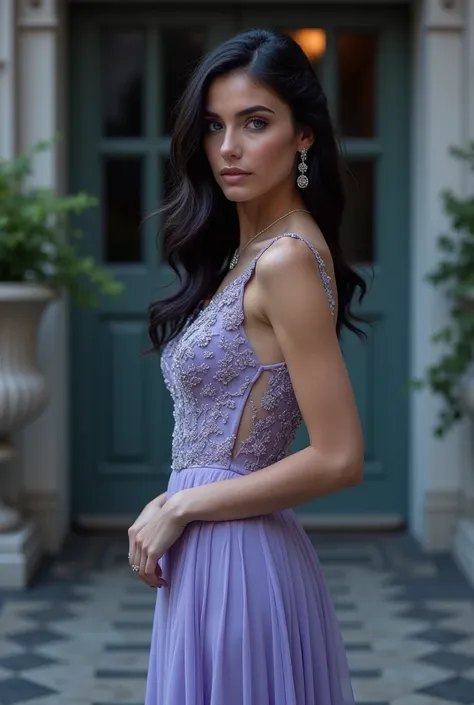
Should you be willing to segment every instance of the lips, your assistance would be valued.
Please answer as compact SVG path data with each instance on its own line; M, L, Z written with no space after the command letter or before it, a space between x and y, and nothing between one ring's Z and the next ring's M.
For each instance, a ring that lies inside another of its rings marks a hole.
M220 171L222 181L228 185L232 186L232 185L236 186L245 182L250 173L236 167L226 167Z
M233 167L227 167L223 169L222 169L220 173L223 176L238 176L249 175L249 172L244 171L244 170Z

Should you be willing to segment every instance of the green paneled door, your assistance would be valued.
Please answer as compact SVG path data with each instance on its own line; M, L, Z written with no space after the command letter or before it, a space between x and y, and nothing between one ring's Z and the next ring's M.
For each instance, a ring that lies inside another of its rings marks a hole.
M71 327L73 514L79 522L120 521L120 517L133 515L153 496L165 489L169 473L172 418L170 399L162 381L157 356L147 354L147 306L171 278L158 256L155 237L161 226L158 217L142 221L158 205L166 187L166 168L173 107L188 73L202 52L243 27L269 26L268 11L229 8L181 10L110 4L106 10L85 5L74 7L71 14L70 125L70 187L99 195L101 207L85 215L80 223L84 231L83 250L107 266L127 285L120 299L103 300L96 310L73 310ZM342 345L356 393L366 439L366 480L362 486L301 508L307 514L379 515L394 522L406 516L407 397L408 185L408 23L404 8L371 9L339 6L332 10L307 5L301 13L296 5L290 13L272 7L271 26L292 33L315 63L329 98L350 170L348 181L349 205L343 231L344 246L351 259L373 283L362 312L373 322L366 344L348 335ZM294 447L300 447L307 440L303 430Z

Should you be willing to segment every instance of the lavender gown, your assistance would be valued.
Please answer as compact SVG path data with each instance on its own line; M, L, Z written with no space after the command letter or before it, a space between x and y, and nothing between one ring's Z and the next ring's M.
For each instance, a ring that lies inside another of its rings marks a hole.
M291 509L256 518L224 522L193 522L160 561L168 587L158 590L150 656L145 705L354 705L354 701L344 647L335 613L314 549ZM243 292L263 251L281 237L299 238L313 250L331 310L335 309L330 280L320 255L306 239L290 232L271 241L240 276L214 297L208 306L189 320L185 328L164 350L161 368L174 402L173 464L168 489L169 496L182 489L224 480L254 472L284 458L301 418L286 364L261 365L244 332Z

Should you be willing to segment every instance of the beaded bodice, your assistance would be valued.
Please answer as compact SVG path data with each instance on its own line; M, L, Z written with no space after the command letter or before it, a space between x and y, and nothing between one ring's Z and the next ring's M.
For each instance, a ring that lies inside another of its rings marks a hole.
M174 403L174 427L172 447L172 469L177 471L196 466L232 467L243 472L254 471L278 461L285 456L302 419L285 362L269 365L261 364L244 330L244 295L246 283L250 280L258 260L265 250L282 237L291 237L303 240L314 253L331 311L335 308L330 279L321 257L311 243L300 235L288 233L271 240L242 273L212 299L204 309L189 318L184 328L164 349L161 360L163 374Z

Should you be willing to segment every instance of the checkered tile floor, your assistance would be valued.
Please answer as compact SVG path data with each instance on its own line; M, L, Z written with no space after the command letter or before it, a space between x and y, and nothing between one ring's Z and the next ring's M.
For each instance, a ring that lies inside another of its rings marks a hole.
M429 557L423 554L408 536L379 537L316 536L313 540L324 569L342 626L358 703L376 705L474 705L474 590L466 583L448 556ZM0 591L0 705L143 705L149 643L155 592L134 579L126 563L127 542L113 537L72 537L62 557L45 568L33 587L21 593Z

